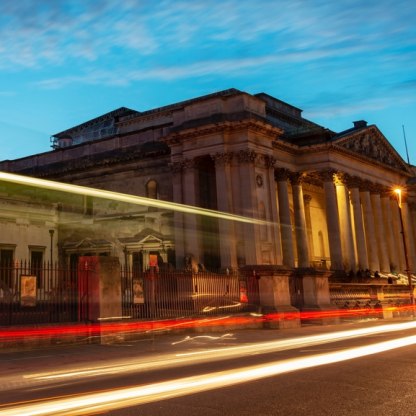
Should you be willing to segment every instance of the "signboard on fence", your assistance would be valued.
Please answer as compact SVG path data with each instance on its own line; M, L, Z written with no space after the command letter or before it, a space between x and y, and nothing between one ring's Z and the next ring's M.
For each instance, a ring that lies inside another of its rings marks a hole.
M134 279L133 280L133 303L136 304L144 304L144 282L142 278L136 278Z
M36 306L36 301L37 281L37 277L32 275L21 275L20 280L20 300L21 306L28 307L32 307Z

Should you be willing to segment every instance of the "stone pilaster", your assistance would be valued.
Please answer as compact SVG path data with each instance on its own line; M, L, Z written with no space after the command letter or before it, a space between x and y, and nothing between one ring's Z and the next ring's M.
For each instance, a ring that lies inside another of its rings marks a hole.
M381 205L383 220L385 235L388 251L388 255L390 266L390 271L396 272L400 270L400 265L398 247L396 240L394 237L394 228L393 217L391 207L391 202L390 193L384 192L381 196Z
M233 213L233 206L234 208L232 189L231 166L231 162L234 154L230 152L225 153L217 153L212 156L215 163L216 177L217 201L218 210L224 212ZM221 261L221 267L234 269L237 268L236 238L235 233L235 224L232 220L219 219L219 226L220 249Z

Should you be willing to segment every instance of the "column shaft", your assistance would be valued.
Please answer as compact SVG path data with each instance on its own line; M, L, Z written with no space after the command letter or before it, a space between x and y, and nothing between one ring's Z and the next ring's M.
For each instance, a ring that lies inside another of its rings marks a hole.
M296 241L298 254L298 267L305 268L310 266L308 242L305 213L303 193L302 186L299 182L292 183L293 199L294 208L295 228Z
M357 187L350 189L354 220L355 232L356 243L358 259L358 268L364 270L368 269L369 265L367 256L367 252L364 227L361 206L359 190Z
M326 205L326 215L328 231L329 246L331 262L331 270L343 270L341 242L339 221L338 216L338 211L335 187L333 181L325 181L324 184L325 199Z
M362 191L360 194L363 207L363 215L366 235L367 251L368 249L369 266L370 270L375 271L380 270L377 241L374 222L374 216L371 202L370 191Z
M390 273L390 268L388 251L387 242L382 215L380 194L376 193L371 193L371 199L374 216L375 229L375 233L378 245L379 262L380 268L379 270L385 273Z
M277 183L278 191L279 218L280 224L280 229L282 244L282 249L283 265L290 267L294 267L294 257L293 248L292 229L289 200L288 185L287 178L279 178Z

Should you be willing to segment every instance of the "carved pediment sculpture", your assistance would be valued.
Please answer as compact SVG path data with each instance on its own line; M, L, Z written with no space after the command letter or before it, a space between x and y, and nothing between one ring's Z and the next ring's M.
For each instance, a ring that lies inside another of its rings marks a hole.
M399 170L407 170L407 167L404 161L379 131L374 127L372 127L363 131L352 133L337 140L335 140L334 144L341 147L349 150L360 155L374 160Z

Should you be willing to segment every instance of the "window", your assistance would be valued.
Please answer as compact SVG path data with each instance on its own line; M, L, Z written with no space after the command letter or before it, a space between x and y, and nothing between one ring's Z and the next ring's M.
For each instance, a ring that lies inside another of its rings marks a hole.
M158 199L158 184L155 180L151 179L153 180L149 180L146 185L146 196L149 198Z
M43 250L31 250L30 255L30 274L37 277L37 287L42 289L43 285L43 267L44 255Z
M10 248L0 248L0 287L12 288L13 278L14 254L14 249Z

